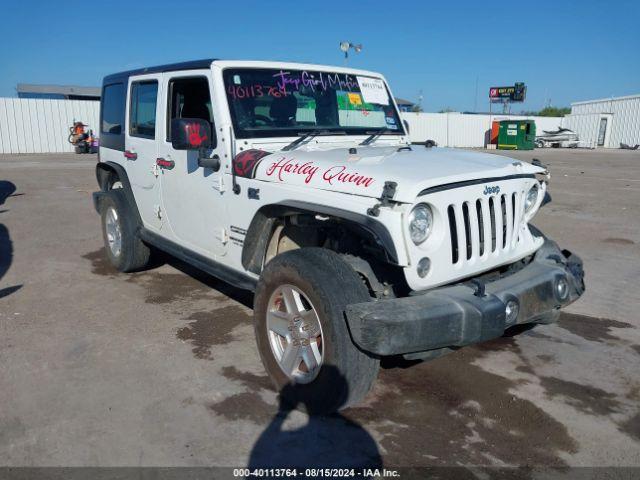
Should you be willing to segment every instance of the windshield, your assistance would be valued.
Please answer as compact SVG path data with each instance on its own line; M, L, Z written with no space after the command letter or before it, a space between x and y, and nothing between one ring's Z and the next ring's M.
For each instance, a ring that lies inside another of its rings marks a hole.
M403 135L404 131L399 117L384 82L378 78L347 74L305 70L257 69L226 69L223 74L226 93L237 138L274 137L297 136L311 130L320 129L329 133L359 135L367 135L377 131L381 134Z

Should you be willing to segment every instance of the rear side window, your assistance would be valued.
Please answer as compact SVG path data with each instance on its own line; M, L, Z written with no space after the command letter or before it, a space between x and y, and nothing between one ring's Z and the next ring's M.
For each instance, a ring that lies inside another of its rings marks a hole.
M129 134L132 136L155 139L157 95L158 91L158 81L144 81L142 82L134 82L131 86L131 100L129 118Z
M125 90L122 82L104 86L102 96L102 110L101 133L119 135L123 133L125 97L124 96Z

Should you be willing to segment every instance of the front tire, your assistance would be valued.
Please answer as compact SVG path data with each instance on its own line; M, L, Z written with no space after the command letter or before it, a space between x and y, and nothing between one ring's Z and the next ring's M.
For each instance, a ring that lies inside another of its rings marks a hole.
M281 400L290 407L303 407L309 414L327 414L361 401L371 388L378 373L379 360L358 349L352 341L344 315L345 305L371 301L368 291L359 275L336 253L322 248L304 248L280 254L267 264L258 283L254 304L254 325L259 352L266 371L280 392Z
M137 234L138 226L125 195L124 190L120 189L111 190L105 195L101 205L101 221L106 254L111 264L121 272L133 272L144 268L149 264L150 254L150 248L142 242Z

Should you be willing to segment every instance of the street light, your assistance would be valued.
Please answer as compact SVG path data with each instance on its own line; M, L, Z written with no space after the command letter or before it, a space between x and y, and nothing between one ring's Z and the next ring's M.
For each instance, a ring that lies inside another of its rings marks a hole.
M347 63L348 57L348 53L349 49L353 49L355 53L360 53L362 49L362 44L355 44L351 42L344 41L340 43L340 50L345 53L344 54L345 64Z

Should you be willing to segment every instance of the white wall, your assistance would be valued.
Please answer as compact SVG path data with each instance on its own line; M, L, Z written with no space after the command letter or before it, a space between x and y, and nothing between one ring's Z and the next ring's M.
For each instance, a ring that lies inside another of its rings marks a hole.
M69 132L74 120L81 121L86 124L97 133L99 118L99 101L33 99L7 98L0 98L0 153L38 153L73 152L74 148L67 140Z
M527 119L535 120L537 134L545 130L554 130L563 125L563 117L506 116L500 115L480 115L453 113L424 113L402 112L401 117L408 122L410 127L410 137L412 142L423 142L428 139L435 140L440 146L459 147L484 147L487 141L492 121Z

